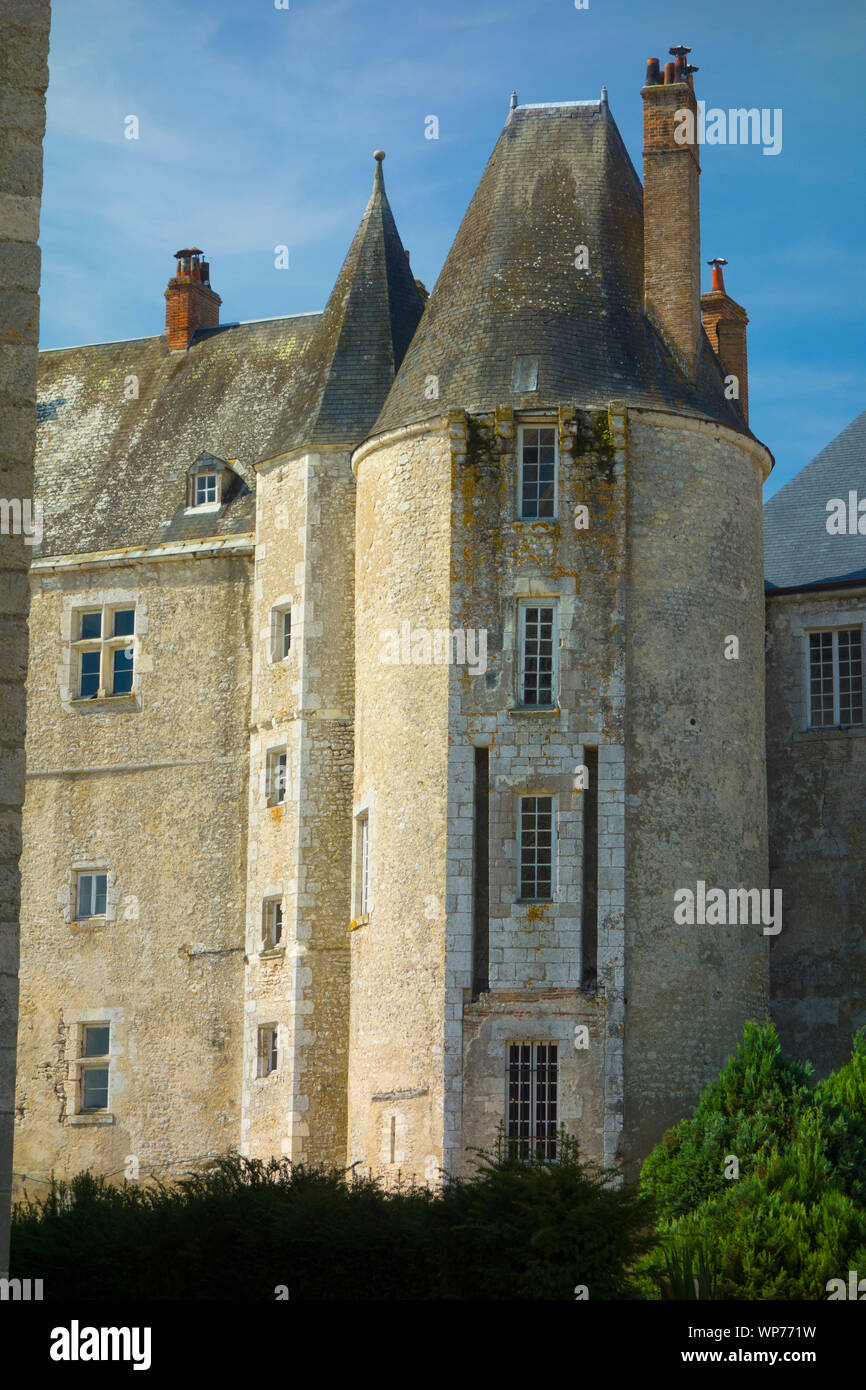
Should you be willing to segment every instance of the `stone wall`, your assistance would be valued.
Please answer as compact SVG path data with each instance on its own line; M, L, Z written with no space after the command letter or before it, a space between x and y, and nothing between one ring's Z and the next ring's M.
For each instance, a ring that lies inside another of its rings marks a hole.
M0 123L0 446L0 496L26 505L32 497L32 463L35 449L40 253L37 245L42 185L42 140L44 131L50 13L49 0L4 0L0 8L0 84L3 96ZM0 748L3 770L0 785L0 1278L7 1272L14 1104L19 946L21 808L24 797L25 678L27 661L28 566L31 550L22 533L0 535Z
M255 1156L286 1155L294 1161L342 1163L345 1154L348 1017L348 935L350 914L353 676L354 482L345 452L320 453L274 461L260 468L257 495L247 906L246 1032L242 1151ZM268 806L267 757L279 748L287 751L288 778L284 803ZM265 898L283 901L283 935L276 950L262 950L262 912ZM270 1075L258 1076L258 1029L268 1025L278 1027L279 1065ZM285 659L274 647L279 612L291 606L291 648Z
M674 416L631 410L628 421L629 512L628 523L626 841L626 970L625 1105L626 1157L640 1157L684 1114L734 1050L747 1019L765 1016L768 1006L768 940L760 925L676 925L674 893L705 881L708 888L767 887L761 484L770 461L763 447L720 427ZM738 659L726 659L727 638L738 638Z
M816 628L862 627L866 613L866 591L770 595L767 604L767 729L771 883L784 894L784 931L772 941L770 959L772 1010L784 1049L813 1064L821 1077L848 1061L853 1033L866 1024L866 729L809 729L807 671L809 629Z
M28 778L24 825L21 1005L15 1170L43 1177L52 1169L61 1177L88 1168L115 1174L135 1155L142 1179L153 1170L170 1173L237 1144L240 1121L250 635L250 563L243 554L101 567L40 561L34 567L28 705ZM135 605L134 687L129 695L77 702L69 658L76 609L104 604ZM81 1025L111 1022L111 1088L108 1114L78 1115ZM78 920L74 875L99 868L109 876L106 917Z

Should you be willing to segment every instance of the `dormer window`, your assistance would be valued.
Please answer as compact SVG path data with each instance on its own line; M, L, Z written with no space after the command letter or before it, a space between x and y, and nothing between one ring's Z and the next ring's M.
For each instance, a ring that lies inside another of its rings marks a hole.
M243 480L231 465L234 461L226 461L211 454L203 454L187 469L186 509L187 513L205 511L215 512L246 488Z
M193 505L197 507L207 504L217 503L219 489L218 474L213 472L194 474Z

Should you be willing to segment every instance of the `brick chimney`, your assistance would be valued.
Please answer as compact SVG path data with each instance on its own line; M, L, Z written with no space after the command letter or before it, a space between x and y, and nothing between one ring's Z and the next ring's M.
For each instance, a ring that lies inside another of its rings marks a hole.
M745 309L726 294L722 267L728 263L722 258L715 258L707 263L713 267L712 290L701 296L701 310L703 325L728 377L736 377L736 383L726 382L726 392L730 399L737 399L746 422L748 422L748 382L746 329L749 321Z
M211 289L209 281L209 264L202 259L204 252L194 247L176 251L177 267L176 275L170 279L165 293L166 303L166 328L169 350L186 350L197 329L216 326L219 322L220 297Z
M697 107L692 74L698 70L685 61L690 49L679 45L669 50L676 60L666 63L663 74L657 58L648 59L646 84L642 89L644 120L644 308L689 377L695 378L701 347L699 175L697 136Z

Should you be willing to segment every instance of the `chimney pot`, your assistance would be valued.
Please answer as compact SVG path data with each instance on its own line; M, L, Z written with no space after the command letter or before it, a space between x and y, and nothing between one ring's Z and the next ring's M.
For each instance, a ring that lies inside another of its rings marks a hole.
M647 60L646 80L645 85L649 86L662 84L662 78L659 61L658 57L654 57Z

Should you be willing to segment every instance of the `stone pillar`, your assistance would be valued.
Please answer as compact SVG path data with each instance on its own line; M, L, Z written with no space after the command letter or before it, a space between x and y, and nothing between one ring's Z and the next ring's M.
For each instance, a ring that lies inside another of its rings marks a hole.
M44 131L50 8L49 0L0 0L0 85L4 91L3 118L0 124L0 551L0 925L0 1277L7 1273L12 1154L17 1020L20 886L18 866L24 781L25 678L28 654L29 560L40 530L32 496L32 466L35 450L40 254L37 244L42 184L42 139Z

